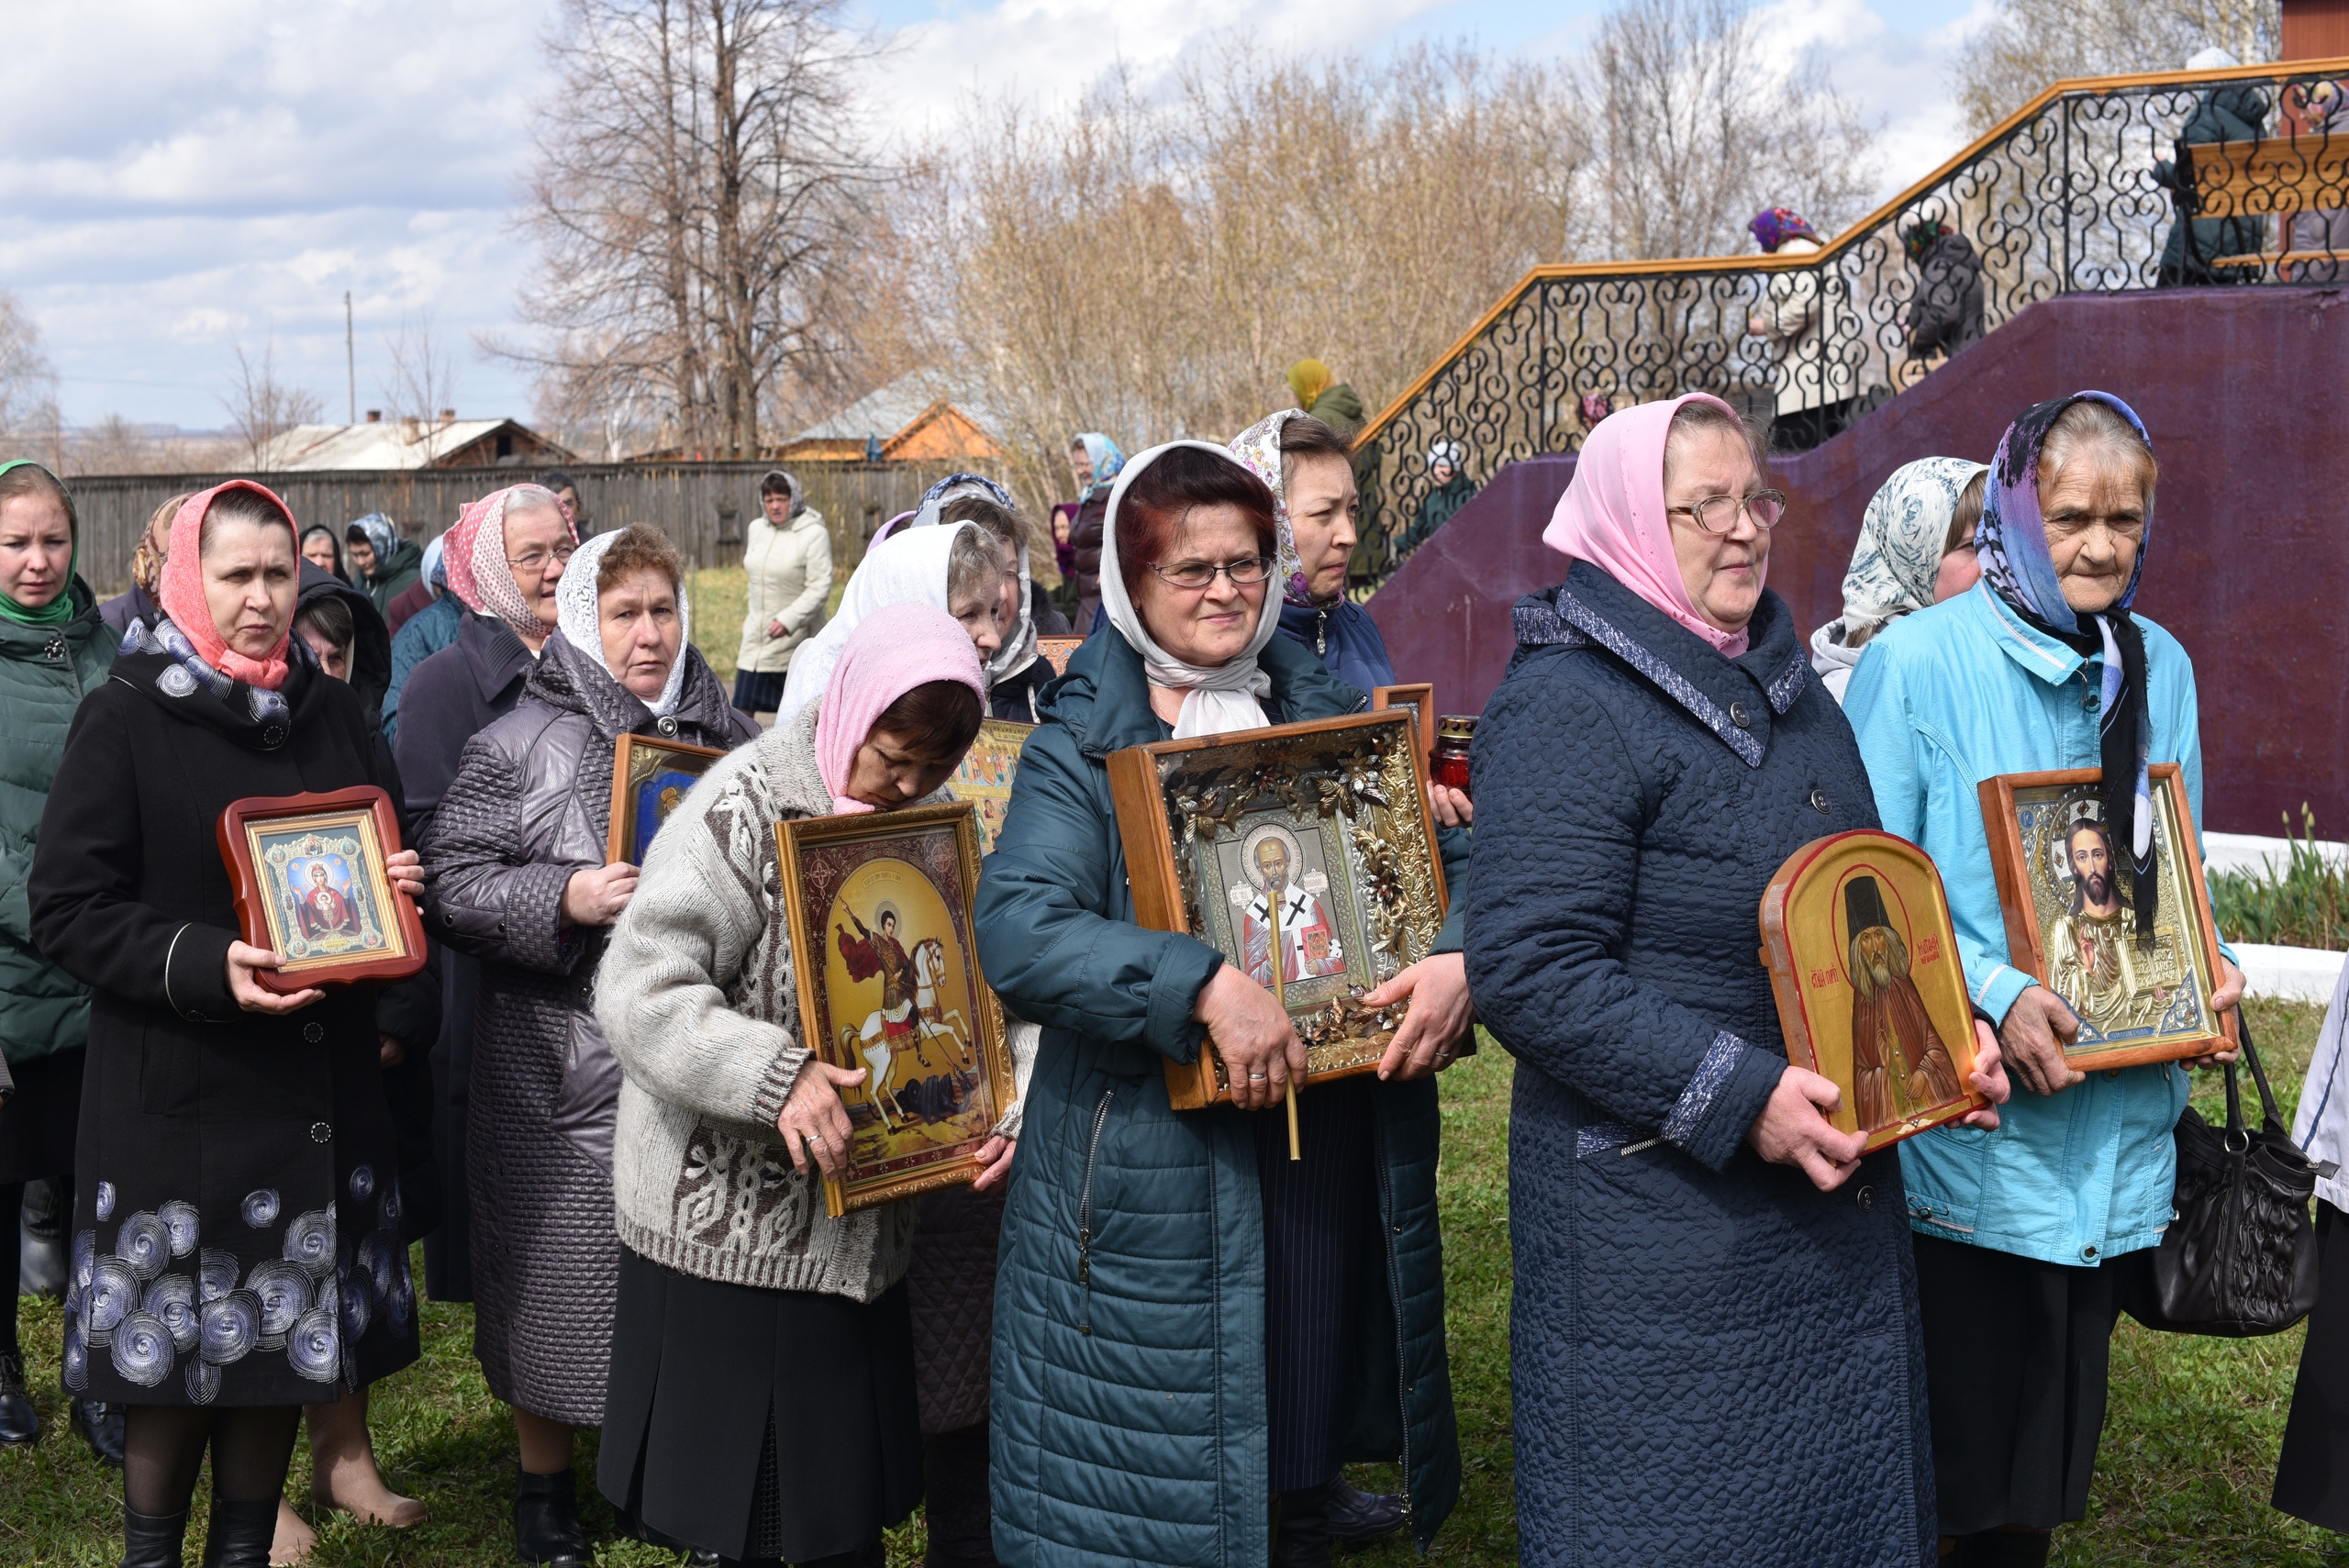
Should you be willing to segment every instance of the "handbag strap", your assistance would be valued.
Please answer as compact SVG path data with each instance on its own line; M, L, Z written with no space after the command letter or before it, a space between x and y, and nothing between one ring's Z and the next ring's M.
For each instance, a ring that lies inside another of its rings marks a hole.
M2235 1010L2242 1057L2248 1066L2260 1096L2266 1127L2282 1131L2287 1126L2282 1118L2255 1049L2247 1018L2239 1006ZM2231 1126L2241 1127L2240 1115L2234 1105L2235 1096L2234 1070L2231 1063L2228 1070L2231 1118Z

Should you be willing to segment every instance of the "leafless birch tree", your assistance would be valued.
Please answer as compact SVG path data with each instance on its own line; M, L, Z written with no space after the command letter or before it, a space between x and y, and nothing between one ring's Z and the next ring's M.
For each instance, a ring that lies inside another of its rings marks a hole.
M584 421L632 405L685 451L714 457L754 454L803 384L827 380L852 313L842 294L855 232L875 190L876 170L859 132L855 67L873 47L841 23L841 0L565 0L560 29L550 44L559 85L540 114L526 223L539 244L540 263L520 314L540 334L531 342L485 345L543 371L548 401Z

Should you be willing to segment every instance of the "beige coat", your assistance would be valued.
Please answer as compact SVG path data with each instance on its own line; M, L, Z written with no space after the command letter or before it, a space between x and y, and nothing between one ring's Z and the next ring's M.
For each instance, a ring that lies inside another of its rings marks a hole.
M1776 347L1778 391L1775 409L1781 417L1854 396L1857 382L1849 358L1859 344L1859 325L1851 316L1845 295L1840 288L1831 290L1826 308L1839 317L1837 331L1831 336L1822 334L1822 288L1829 281L1825 273L1815 271L1770 274L1765 300L1755 312L1766 336ZM1776 253L1783 258L1816 253L1821 246L1797 237L1785 241Z
M750 522L744 558L747 581L747 607L736 668L745 672L781 673L788 670L795 651L825 623L825 608L833 583L829 533L821 514L810 507L778 529L762 515ZM787 636L768 638L767 627L779 617L791 628Z

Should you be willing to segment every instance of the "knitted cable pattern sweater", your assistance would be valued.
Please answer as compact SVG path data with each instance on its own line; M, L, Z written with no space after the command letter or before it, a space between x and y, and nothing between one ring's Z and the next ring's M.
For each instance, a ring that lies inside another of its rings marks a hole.
M912 1245L913 1205L895 1202L833 1219L826 1214L820 1179L796 1172L775 1122L809 1052L802 1043L786 917L778 898L777 821L828 813L831 803L814 758L817 704L715 763L674 811L649 851L637 892L613 930L597 984L596 1016L624 1070L613 1169L618 1239L645 1258L696 1277L763 1288L817 1291L871 1302L903 1276Z

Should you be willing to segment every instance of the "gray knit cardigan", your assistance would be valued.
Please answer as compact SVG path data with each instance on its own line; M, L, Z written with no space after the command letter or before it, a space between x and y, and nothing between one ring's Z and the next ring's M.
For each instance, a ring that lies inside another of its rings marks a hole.
M716 762L677 807L649 851L636 894L614 928L597 980L596 1016L626 1074L618 1103L614 1179L618 1239L643 1257L696 1277L763 1288L822 1292L870 1302L904 1276L914 1235L914 1205L901 1201L829 1218L818 1178L796 1172L775 1123L808 1052L802 1043L787 920L780 902L775 822L829 813L831 803L814 758L817 704Z

